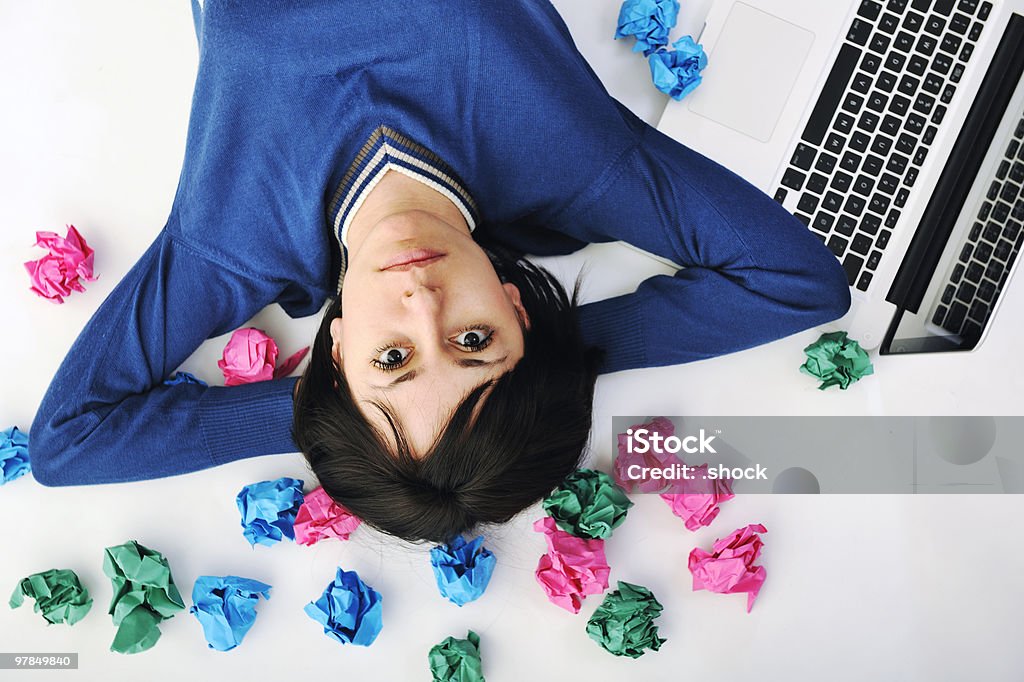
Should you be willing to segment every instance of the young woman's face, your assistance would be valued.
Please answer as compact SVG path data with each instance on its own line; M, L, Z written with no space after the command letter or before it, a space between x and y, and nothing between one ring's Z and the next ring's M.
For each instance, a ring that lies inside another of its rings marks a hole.
M387 403L400 421L414 454L424 454L461 400L476 387L509 371L524 356L523 327L529 324L517 287L501 283L487 256L467 232L426 212L412 211L382 220L350 253L342 294L343 316L331 322L335 356L358 404L368 419L389 435L391 431L373 402Z

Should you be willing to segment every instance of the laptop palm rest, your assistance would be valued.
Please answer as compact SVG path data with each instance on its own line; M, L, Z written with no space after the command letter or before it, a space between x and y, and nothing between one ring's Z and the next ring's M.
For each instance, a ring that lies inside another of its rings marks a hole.
M794 86L814 39L812 32L738 1L732 8L709 56L709 63L704 72L705 87L697 89L690 97L690 111L763 142L770 139L786 102Z

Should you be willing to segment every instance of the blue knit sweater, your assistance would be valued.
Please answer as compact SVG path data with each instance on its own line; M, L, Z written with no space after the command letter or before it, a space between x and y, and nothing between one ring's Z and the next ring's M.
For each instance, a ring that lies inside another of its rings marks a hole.
M426 163L458 193L477 226L476 230L531 255L562 254L594 242L622 240L685 266L673 276L650 277L634 293L582 306L584 339L607 350L606 371L683 363L748 348L838 318L850 305L846 278L836 259L802 224L741 178L649 127L609 95L577 50L557 12L546 0L444 0L293 0L207 0L201 11L193 0L200 56L182 171L167 225L91 318L54 377L30 431L34 476L46 486L139 480L184 473L246 457L297 451L291 437L293 378L232 387L161 383L206 339L235 330L265 306L277 302L292 318L314 314L337 289L345 263L338 240L339 198L365 179L366 153L383 132L407 146L408 156L389 145L388 163Z

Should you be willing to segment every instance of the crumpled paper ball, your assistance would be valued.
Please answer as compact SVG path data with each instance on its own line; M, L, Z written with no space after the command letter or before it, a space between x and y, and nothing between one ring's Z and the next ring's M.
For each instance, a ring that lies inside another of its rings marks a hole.
M658 636L658 628L654 621L664 609L647 587L619 581L618 589L608 594L587 623L587 634L603 648L614 655L637 658L645 653L647 649L658 650L666 640Z
M15 480L31 470L30 460L28 448L28 435L21 431L15 425L0 433L0 475L0 485Z
M620 9L614 39L634 36L637 40L632 49L635 52L643 51L646 56L658 48L667 44L670 29L676 25L679 9L678 0L625 0Z
M296 543L303 545L311 545L322 539L334 537L343 540L348 540L352 532L361 524L361 520L331 498L321 486L306 495L298 510L294 523L294 532Z
M578 613L584 598L588 595L601 593L607 589L610 572L604 549L604 540L578 538L557 528L556 522L549 516L535 522L534 530L545 534L549 552L540 557L535 575L551 602L573 613Z
M225 347L221 358L217 363L225 378L225 385L232 386L285 377L295 369L308 352L308 346L293 354L278 367L276 365L279 352L276 342L262 330L254 328L244 328L234 331Z
M662 469L681 462L676 455L666 452L655 452L652 444L647 453L629 452L629 437L627 432L617 434L617 453L613 465L613 476L616 483L628 493L638 492L643 493L659 492L668 486L665 480L650 478L643 480L631 479L628 474L629 468L634 465L651 468ZM651 433L656 433L665 438L674 435L675 428L673 423L664 417L657 417L646 423L633 425L628 429L635 432L640 429L645 429Z
M544 511L554 518L560 528L578 537L606 539L624 521L627 511L633 504L622 489L604 472L581 468L570 474L543 502Z
M379 592L364 583L355 571L347 572L339 567L335 578L317 601L307 604L304 609L307 614L323 626L325 634L343 644L349 643L362 646L369 646L375 640L382 628L382 598Z
M432 682L484 682L479 646L480 642L479 636L470 629L465 639L459 639L449 636L440 643L431 648L428 655L428 660L432 676Z
M244 486L235 499L241 515L241 523L244 535L251 545L259 544L270 545L281 541L283 537L294 539L294 524L298 510L304 499L302 491L303 480L283 477L272 481L264 481Z
M129 654L142 652L154 646L161 635L158 624L186 608L174 582L167 561L160 552L147 548L133 540L123 544L104 548L103 571L111 580L113 595L108 611L118 629L110 648L114 652Z
M808 358L799 370L822 381L818 388L822 390L836 384L843 390L864 376L873 374L873 367L867 354L855 340L849 339L846 332L841 331L822 334L818 340L803 349Z
M684 36L672 44L673 50L657 50L648 56L653 82L658 89L678 101L694 90L703 81L700 73L707 65L707 57L701 45L696 43L691 36Z
M93 601L86 588L82 586L76 572L66 569L51 569L43 572L33 574L19 581L9 601L10 609L18 608L23 604L25 596L35 600L34 611L41 614L46 621L51 624L65 623L72 626L84 617L91 608Z
M438 588L442 596L460 607L479 598L486 589L496 564L496 559L492 552L482 546L484 538L480 536L468 543L462 536L456 536L449 544L432 548L430 554L431 564Z
M698 547L693 549L689 555L688 566L693 578L693 591L704 589L714 592L728 594L745 592L748 594L747 609L749 613L766 577L766 570L761 566L754 565L764 544L758 534L768 532L762 524L752 524L735 531L727 537L716 540L710 553Z
M45 248L50 252L38 260L23 263L32 281L30 289L38 295L60 305L72 291L85 292L82 280L94 281L98 278L93 274L94 252L73 225L68 225L64 239L54 232L36 231L36 245Z
M229 575L225 576L199 576L194 584L192 594L193 605L189 611L200 621L208 647L222 652L236 648L255 622L256 606L260 596L269 600L271 586L256 580Z
M694 492L668 493L659 496L667 502L675 515L683 519L687 529L694 531L703 526L709 526L720 512L719 503L735 498L729 480L722 478L708 478L708 464L691 468L691 476L696 479L692 481L681 481L681 488L690 489Z

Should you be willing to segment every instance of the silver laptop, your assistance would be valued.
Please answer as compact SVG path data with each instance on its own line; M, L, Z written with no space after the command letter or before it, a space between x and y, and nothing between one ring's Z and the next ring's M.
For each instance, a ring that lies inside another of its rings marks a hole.
M670 101L658 125L659 130L725 165L774 197L832 250L846 271L854 304L848 314L832 326L846 330L865 347L895 353L975 349L989 334L1016 268L1024 231L1024 0L715 0L700 38L710 56L702 85L682 102Z

